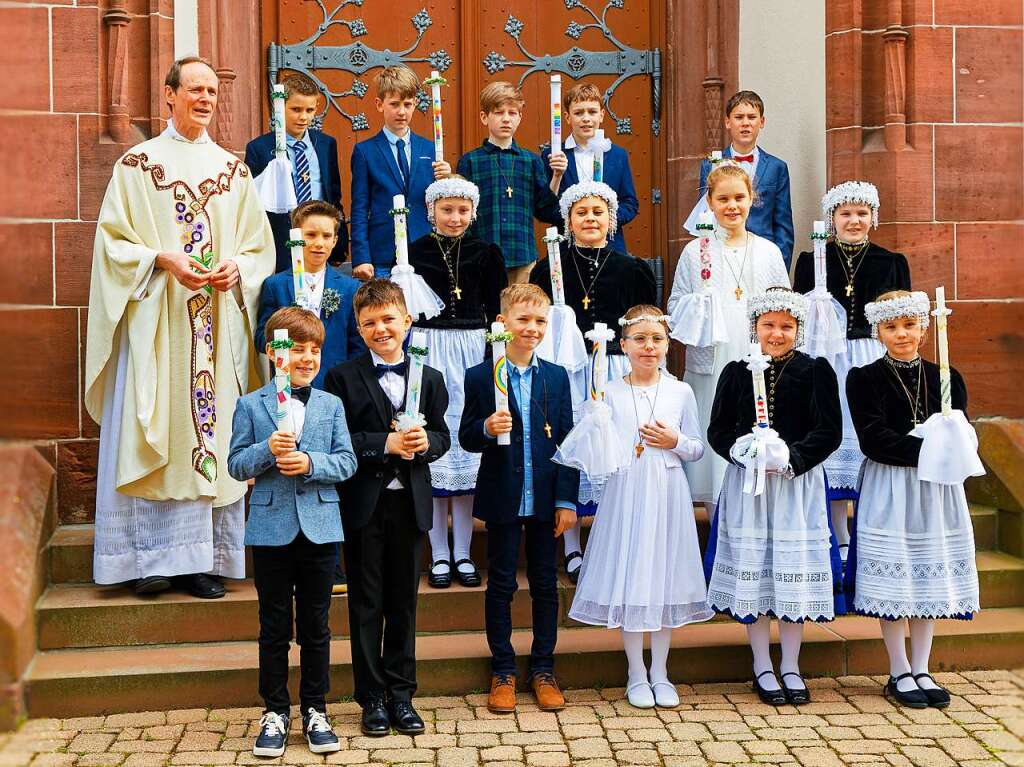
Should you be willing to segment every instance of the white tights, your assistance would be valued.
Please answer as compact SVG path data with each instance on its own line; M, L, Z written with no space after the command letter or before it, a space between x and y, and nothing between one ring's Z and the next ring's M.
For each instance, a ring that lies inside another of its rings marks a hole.
M907 619L910 634L912 663L907 657L905 640L904 619L893 621L879 619L883 639L890 660L890 675L894 678L909 672L915 675L928 673L929 661L935 626L934 619ZM925 689L935 689L939 687L929 678L923 678L917 681L908 677L897 682L897 689L902 692L907 692L916 688Z
M753 658L753 667L755 676L766 671L774 671L770 653L770 617L761 615L754 623L746 625ZM803 623L779 621L779 629L782 658L780 666L780 674L800 674L799 665L799 658L804 628ZM778 681L774 676L765 675L758 680L762 688L769 691L780 689ZM795 676L788 676L785 683L791 689L805 689L805 684Z
M580 523L578 519L577 523L563 533L564 541L564 549L566 557L574 552L582 553ZM572 572L579 568L582 563L582 559L575 559L567 565L568 572Z
M647 682L654 684L660 682L668 682L667 663L672 633L672 628L665 628L652 632L638 632L622 631L623 644L628 663L628 677L627 686ZM645 664L643 651L645 634L651 636L651 664L649 672Z
M472 494L448 497L433 498L433 525L428 534L431 548L431 562L442 561L446 563L432 567L432 571L439 575L450 571L450 566L447 562L469 559L473 528L473 520L472 516L473 498ZM450 502L452 517L452 545L449 549L448 530L448 510ZM469 565L461 565L460 569L466 572L471 572Z

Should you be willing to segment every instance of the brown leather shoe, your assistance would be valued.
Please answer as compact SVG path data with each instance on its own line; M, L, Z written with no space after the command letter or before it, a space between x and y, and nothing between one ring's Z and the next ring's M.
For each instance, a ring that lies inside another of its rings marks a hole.
M488 700L488 710L493 713L510 713L516 710L516 677L509 675L494 674L492 678L490 692Z
M555 711L565 708L565 700L553 675L549 673L540 673L533 676L531 680L531 686L537 701L538 708L543 711Z

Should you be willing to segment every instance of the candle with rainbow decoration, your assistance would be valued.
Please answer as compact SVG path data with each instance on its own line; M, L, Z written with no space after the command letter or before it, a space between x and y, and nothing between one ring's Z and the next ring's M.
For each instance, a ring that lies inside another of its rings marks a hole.
M431 85L431 96L433 116L433 123L435 158L435 162L442 162L444 158L443 128L441 106L441 86L448 82L434 69L425 83Z
M290 339L288 329L275 329L274 338L270 345L273 351L274 363L274 375L276 402L275 418L278 431L287 432L294 432L291 416L290 405L291 390L290 381L290 349L293 343Z
M495 392L495 403L496 411L509 411L508 378L506 351L506 343L512 339L512 334L507 332L503 323L495 321L491 325L491 330L485 339L492 344L492 375ZM511 445L511 435L508 433L497 435L497 445Z
M562 152L561 78L559 74L553 74L550 78L551 110L551 153L556 154Z
M947 329L947 318L952 311L946 308L944 286L937 286L936 291L936 309L934 313L937 339L941 403L942 415L947 417L952 413L951 392L951 378L949 362L949 355Z
M305 306L306 292L306 282L304 272L304 261L303 252L305 243L302 237L302 230L298 228L291 228L287 245L290 249L292 266L294 295L295 303L301 306Z

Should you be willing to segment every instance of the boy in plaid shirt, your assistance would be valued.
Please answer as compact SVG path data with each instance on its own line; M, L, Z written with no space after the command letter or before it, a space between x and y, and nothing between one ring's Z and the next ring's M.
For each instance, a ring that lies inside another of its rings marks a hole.
M521 92L510 83L501 81L488 84L482 91L480 118L489 135L480 146L464 155L458 163L458 173L477 185L480 193L477 218L472 232L483 241L499 245L503 253L510 283L526 282L537 255L533 224L533 217L548 224L559 224L558 202L548 185L548 178L539 156L518 146L513 138L521 120L524 102Z

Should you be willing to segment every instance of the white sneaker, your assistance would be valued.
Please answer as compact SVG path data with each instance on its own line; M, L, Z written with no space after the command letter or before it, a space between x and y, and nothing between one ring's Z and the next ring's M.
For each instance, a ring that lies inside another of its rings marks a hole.
M641 709L653 708L656 703L654 692L650 684L645 680L631 685L627 688L626 693L628 702L634 707Z
M671 682L667 681L659 681L652 684L656 705L663 708L674 708L681 704L675 687Z

